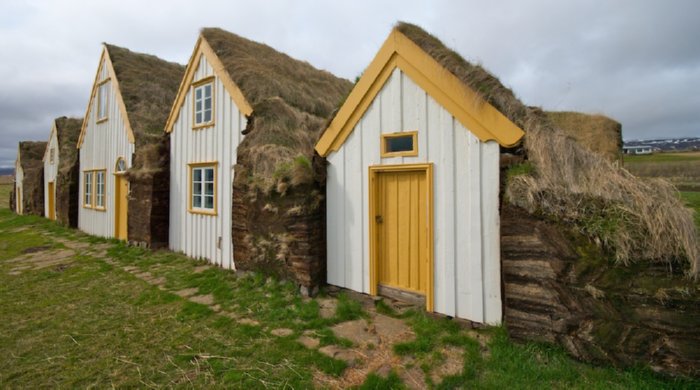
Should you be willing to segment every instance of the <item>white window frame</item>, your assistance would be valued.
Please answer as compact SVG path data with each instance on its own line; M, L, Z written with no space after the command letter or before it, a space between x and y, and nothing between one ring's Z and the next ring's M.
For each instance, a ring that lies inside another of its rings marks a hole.
M205 163L197 163L189 164L190 168L188 203L188 211L192 213L198 214L217 215L217 204L218 198L217 193L218 189L217 162L207 162ZM212 171L212 179L208 181L206 173ZM206 200L211 198L211 207L206 207ZM209 185L212 190L212 194L207 194L206 188ZM199 180L196 180L198 175ZM197 205L197 198L199 202Z
M93 184L93 177L94 171L84 171L84 184L83 191L84 189L83 200L83 206L86 208L91 208L93 204L92 199L93 201L93 194L92 190Z
M94 190L95 196L95 208L101 209L105 209L105 182L106 170L99 170L95 172L95 192Z
M192 97L193 105L193 127L198 128L212 126L214 123L214 82L213 78L208 78L193 84L193 93ZM207 101L210 107L206 108Z

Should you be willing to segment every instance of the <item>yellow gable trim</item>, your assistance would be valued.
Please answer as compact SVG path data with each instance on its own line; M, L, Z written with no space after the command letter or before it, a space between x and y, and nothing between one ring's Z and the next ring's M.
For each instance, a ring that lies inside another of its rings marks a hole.
M168 133L172 132L175 123L178 117L193 81L194 76L199 66L201 57L204 56L207 61L212 68L215 75L221 80L224 87L229 94L241 113L247 116L251 115L253 110L249 103L238 86L233 81L220 60L206 40L200 35L194 49L189 61L182 81L179 87L177 95L165 126L165 131Z
M52 126L51 130L45 150L44 154L41 161L45 162L50 149L51 141L52 138L57 130L56 129L56 121L55 118L52 122ZM58 145L58 139L57 141L57 149L59 149L61 145Z
M395 68L399 68L456 118L464 126L482 141L494 140L506 147L515 145L525 135L522 130L455 76L441 65L403 34L394 29L351 92L349 96L315 146L316 151L322 156L326 156L331 152L339 149L373 101Z
M108 77L112 84L111 86L114 91L119 109L121 115L127 132L128 139L131 144L135 143L135 139L134 135L121 94L118 80L115 72L106 46L104 46L97 69L85 116L82 125L77 145L77 148L80 149L83 143L89 117L91 112L92 104L95 98L98 85L102 83L99 77L103 64L107 67Z

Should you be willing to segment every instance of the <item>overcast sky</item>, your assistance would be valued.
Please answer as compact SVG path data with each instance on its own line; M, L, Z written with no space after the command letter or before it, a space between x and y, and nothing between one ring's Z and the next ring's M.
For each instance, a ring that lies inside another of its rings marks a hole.
M624 139L700 136L700 1L587 0L424 1L354 1L262 1L150 0L90 1L70 0L22 1L0 0L0 168L14 164L18 140L47 140L53 118L65 115L83 118L103 41L184 64L188 61L200 27L219 27L268 45L352 81L367 66L397 20L417 23L471 61L483 64L525 103L549 110L571 110L608 115L622 123Z

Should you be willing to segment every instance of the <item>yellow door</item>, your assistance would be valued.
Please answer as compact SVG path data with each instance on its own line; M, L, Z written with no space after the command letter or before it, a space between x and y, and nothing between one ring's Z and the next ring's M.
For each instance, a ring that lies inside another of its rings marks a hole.
M426 171L399 171L377 173L375 189L375 214L376 250L377 260L376 265L377 285L405 290L425 295L428 290L429 259L428 252L428 198L426 182Z
M51 221L56 219L55 198L55 183L53 182L49 182L48 185L48 217Z
M17 187L16 202L16 210L17 214L22 214L22 192L20 187Z
M127 227L128 205L128 180L122 175L115 175L115 238L123 240L127 240Z

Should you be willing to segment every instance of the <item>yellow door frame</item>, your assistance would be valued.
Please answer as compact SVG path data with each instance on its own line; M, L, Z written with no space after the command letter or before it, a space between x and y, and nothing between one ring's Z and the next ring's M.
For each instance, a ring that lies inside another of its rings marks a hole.
M375 217L376 213L377 191L376 185L379 174L391 172L424 172L426 176L426 187L425 191L428 210L426 227L428 236L427 242L428 246L427 251L427 276L426 299L426 311L431 312L434 310L434 263L433 255L434 251L434 231L433 227L434 223L433 192L433 163L423 163L421 164L377 165L369 166L369 214L368 223L369 227L370 263L370 295L377 295L378 285L378 252L377 233Z
M127 220L126 225L126 232L124 232L125 237L123 239L128 241L128 197L125 205L121 204L121 200L124 195L121 188L122 180L126 180L124 172L119 173L114 173L114 199L115 203L114 208L114 237L118 239L122 239L119 236L120 221L121 219L120 214L122 214L122 207L126 207L126 211L124 214Z
M55 195L55 183L54 181L50 181L49 183L48 181L48 197L49 195L48 204L48 216L49 220L56 220L56 209L55 202L56 204Z

